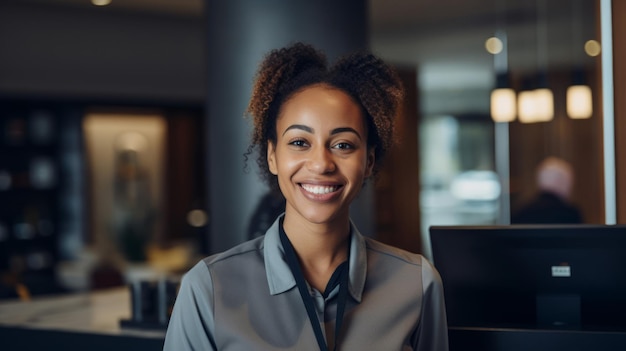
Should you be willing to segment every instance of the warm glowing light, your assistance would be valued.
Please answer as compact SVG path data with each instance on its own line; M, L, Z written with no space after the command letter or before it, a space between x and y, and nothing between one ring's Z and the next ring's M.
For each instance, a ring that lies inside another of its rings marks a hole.
M594 40L589 40L585 43L584 48L586 54L592 57L595 57L601 54L601 45L598 41Z
M503 51L503 44L501 40L499 38L495 37L491 37L486 40L485 45L486 50L491 54L497 54Z
M537 122L546 122L552 120L554 116L554 101L553 94L551 90L547 88L542 88L534 90L534 100L536 105L535 109L536 119Z
M523 91L519 93L518 102L518 114L520 122L525 123L529 123L533 122L535 104L534 103L534 91Z
M498 89L494 89L491 94L491 115L494 122L510 122L515 120L516 114L516 94L514 90L510 88L500 88Z
M554 107L553 94L551 90L546 88L543 88L530 91L524 91L519 94L518 105L518 113L520 122L527 123L546 122L552 120L554 113Z
M201 227L207 224L208 218L207 213L204 211L199 209L195 209L195 210L190 211L187 216L187 220L190 225L194 227Z
M582 119L591 118L593 110L592 105L592 93L590 87L585 85L576 85L570 86L567 90L567 113L570 118L575 119Z
M105 6L110 4L111 2L111 0L91 0L92 4L96 6Z

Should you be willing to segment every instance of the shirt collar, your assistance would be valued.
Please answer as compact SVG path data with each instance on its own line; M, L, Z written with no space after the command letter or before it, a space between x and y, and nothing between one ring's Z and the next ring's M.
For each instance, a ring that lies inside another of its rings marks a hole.
M264 242L264 258L266 270L266 275L271 295L280 294L295 287L296 283L295 279L286 261L283 247L280 241L279 232L279 226L281 215L265 233ZM351 295L356 301L360 302L365 283L367 262L365 240L352 221L351 224L351 236L349 264L349 291Z

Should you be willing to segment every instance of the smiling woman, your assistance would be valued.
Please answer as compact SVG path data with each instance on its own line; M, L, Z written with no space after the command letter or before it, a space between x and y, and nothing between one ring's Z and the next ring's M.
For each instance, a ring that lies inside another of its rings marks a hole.
M287 201L284 225L287 232L295 232L301 225L300 221L319 224L326 223L333 226L337 220L343 223L347 234L349 206L362 187L364 179L371 175L374 162L374 151L366 146L367 129L361 109L351 97L342 91L320 83L298 93L284 104L277 120L277 141L268 143L268 162L271 173L277 177L280 188Z
M393 119L404 93L394 70L369 53L355 53L340 60L329 69L324 55L308 45L298 43L291 46L271 52L260 65L248 111L253 118L254 130L247 156L258 151L257 161L264 179L286 199L285 210L263 236L202 260L184 276L170 322L165 342L165 350L303 350L448 350L447 328L441 280L436 270L424 257L386 245L362 236L350 219L350 205L368 179L374 176L392 141Z

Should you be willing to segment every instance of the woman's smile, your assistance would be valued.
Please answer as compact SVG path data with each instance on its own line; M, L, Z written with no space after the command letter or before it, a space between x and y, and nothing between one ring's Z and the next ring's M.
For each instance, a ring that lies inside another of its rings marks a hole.
M300 184L300 185L306 192L319 195L323 195L336 192L340 187L338 186L320 186L309 184Z
M336 199L340 196L340 190L344 188L340 185L320 185L303 183L299 183L304 195L309 199L313 201L320 202L325 202L332 201Z

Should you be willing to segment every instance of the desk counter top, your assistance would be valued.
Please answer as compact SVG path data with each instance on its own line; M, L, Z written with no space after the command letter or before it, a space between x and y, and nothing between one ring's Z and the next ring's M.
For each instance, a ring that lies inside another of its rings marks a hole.
M130 293L127 287L94 292L34 298L30 301L13 300L0 302L0 345L3 350L19 349L24 350L36 349L41 350L41 345L53 350L56 346L65 350L82 349L80 345L89 346L90 350L99 349L97 344L109 347L122 340L125 344L154 345L149 349L161 349L165 333L161 330L141 330L120 328L120 320L130 318L131 313Z

